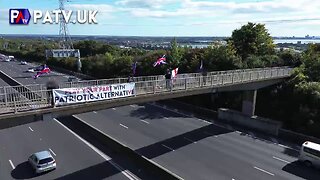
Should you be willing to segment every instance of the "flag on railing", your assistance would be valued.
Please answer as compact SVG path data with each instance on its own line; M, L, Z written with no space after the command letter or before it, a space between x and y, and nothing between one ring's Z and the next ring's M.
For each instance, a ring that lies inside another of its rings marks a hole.
M157 59L157 60L153 65L153 67L156 67L157 65L166 64L166 55L163 55L163 56Z
M136 72L137 62L136 60L132 65L133 76L135 76Z
M172 79L173 79L177 76L178 72L178 68L176 68L172 70L171 75Z

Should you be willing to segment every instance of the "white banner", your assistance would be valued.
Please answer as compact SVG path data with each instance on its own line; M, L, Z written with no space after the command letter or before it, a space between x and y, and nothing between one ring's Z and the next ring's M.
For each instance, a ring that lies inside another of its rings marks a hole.
M53 90L53 94L54 102L55 106L67 105L70 104L88 102L104 100L134 96L135 94L135 83L125 83L121 84L116 84L99 86L95 86L79 88L71 88L55 89Z

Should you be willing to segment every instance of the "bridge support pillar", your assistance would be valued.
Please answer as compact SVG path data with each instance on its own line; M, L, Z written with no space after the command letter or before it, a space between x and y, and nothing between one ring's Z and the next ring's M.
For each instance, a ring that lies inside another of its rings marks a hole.
M250 91L244 91L242 97L242 113L249 116L254 116L255 112L256 101L257 91L258 90L254 90Z

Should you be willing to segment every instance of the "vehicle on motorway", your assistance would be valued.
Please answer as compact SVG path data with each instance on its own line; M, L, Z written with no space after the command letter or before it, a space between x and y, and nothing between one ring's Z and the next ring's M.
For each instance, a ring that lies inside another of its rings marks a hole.
M80 80L78 78L71 76L68 78L68 82L78 82Z
M33 72L35 72L34 68L28 68L27 72L35 73Z
M25 61L21 61L21 65L27 65L27 62Z
M316 167L320 167L320 144L315 143L308 141L307 141L303 143L301 148L300 150L299 161L303 162L306 166L310 167L312 166Z
M32 167L35 171L36 174L42 173L48 171L56 169L56 164L55 160L52 155L51 155L49 151L43 151L32 154L29 158L28 161Z

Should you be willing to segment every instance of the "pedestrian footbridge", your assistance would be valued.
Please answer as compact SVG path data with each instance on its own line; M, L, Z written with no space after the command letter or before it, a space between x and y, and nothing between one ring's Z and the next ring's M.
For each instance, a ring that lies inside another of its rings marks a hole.
M263 68L212 72L208 72L205 76L200 73L180 74L174 79L169 82L162 76L135 77L133 82L134 86L133 94L127 97L87 102L83 102L60 105L55 105L52 94L53 90L48 88L44 85L9 86L0 88L0 119L6 119L31 116L49 116L51 117L76 114L81 113L100 110L113 107L139 103L149 102L173 98L209 93L214 93L226 91L244 91L243 108L243 112L253 116L254 112L255 100L257 90L280 82L284 80L290 76L292 72L292 68L286 67L274 67L272 68ZM123 78L113 78L115 79L93 80L59 84L59 89L66 88L79 88L77 89L103 87L125 83L127 83L127 79Z

